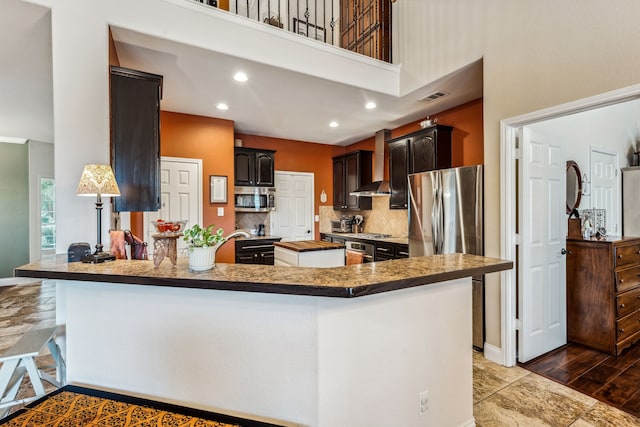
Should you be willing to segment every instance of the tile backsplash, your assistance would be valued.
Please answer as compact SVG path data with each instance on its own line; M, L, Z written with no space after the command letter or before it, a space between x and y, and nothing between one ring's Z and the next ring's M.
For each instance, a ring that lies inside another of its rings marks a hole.
M320 206L319 212L320 220L320 232L326 233L331 232L331 220L339 219L343 216L363 215L364 219L364 232L369 233L379 233L390 234L396 237L406 237L408 234L408 218L406 209L400 210L393 210L389 209L389 197L372 197L372 210L354 211L334 211L333 206Z
M265 228L265 234L270 236L270 218L269 213L261 212L236 212L236 229L244 229L248 231L252 229L257 229L259 224L264 224Z

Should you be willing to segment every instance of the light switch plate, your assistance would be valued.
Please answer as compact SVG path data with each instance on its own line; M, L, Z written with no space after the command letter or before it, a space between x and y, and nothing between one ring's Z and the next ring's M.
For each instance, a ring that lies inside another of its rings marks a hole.
M217 216L221 217L224 216L224 207L218 207L217 210Z

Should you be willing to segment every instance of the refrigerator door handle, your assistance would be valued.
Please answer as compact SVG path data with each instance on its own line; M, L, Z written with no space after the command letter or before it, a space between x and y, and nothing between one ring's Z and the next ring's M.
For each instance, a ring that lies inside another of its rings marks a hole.
M434 232L434 254L441 254L443 250L443 242L444 234L443 225L442 186L442 182L440 174L435 174L436 188L434 193L432 221Z

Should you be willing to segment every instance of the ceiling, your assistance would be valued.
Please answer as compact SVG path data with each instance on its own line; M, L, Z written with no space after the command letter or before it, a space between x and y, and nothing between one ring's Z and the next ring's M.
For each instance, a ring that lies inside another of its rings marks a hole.
M478 98L482 97L482 61L477 62L401 97L382 94L300 73L166 40L112 26L112 32L121 66L164 75L162 110L233 120L236 132L328 144L345 145L373 136L377 130L397 127ZM16 0L0 0L0 10L10 12L0 14L0 53L4 64L0 71L0 136L21 137L53 143L53 111L50 12L46 9ZM435 91L443 91L448 95L432 102L420 102L418 98ZM249 80L241 84L231 78L238 69L249 75ZM223 112L215 107L218 102L225 102L230 108ZM374 101L378 107L373 110L365 110L364 103ZM340 123L337 128L328 127L331 120ZM291 37L301 37L291 32Z

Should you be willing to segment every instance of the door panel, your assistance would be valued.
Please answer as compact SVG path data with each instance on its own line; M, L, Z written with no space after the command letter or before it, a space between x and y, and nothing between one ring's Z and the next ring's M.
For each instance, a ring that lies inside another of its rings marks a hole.
M187 227L201 222L201 204L200 199L201 175L199 163L187 160L167 159L162 158L161 163L161 209L157 212L150 212L145 215L145 239L149 244L149 254L153 253L153 235L155 230L150 222L160 218L167 220L187 220ZM182 239L178 239L178 257L182 255L187 244Z
M518 261L519 286L518 297L519 316L522 326L519 332L518 348L518 358L521 363L545 353L566 343L566 259L562 254L566 233L565 208L565 163L559 142L543 134L525 128L520 131L523 153L520 171L520 179L522 191L520 208L521 240L521 255Z
M404 209L408 207L407 195L408 187L407 177L409 172L408 165L408 140L402 140L388 144L389 154L389 181L391 193L389 205L391 209L399 208Z
M313 176L305 173L297 173L275 172L276 197L277 199L276 206L276 210L271 213L271 234L275 236L282 237L282 240L314 240L313 207Z
M600 149L591 148L591 153L591 204L593 208L602 209L606 209L606 227L608 234L614 235L619 234L620 228L618 222L619 213L617 201L618 197L617 192L618 187L617 164L618 162L616 153L610 153Z

